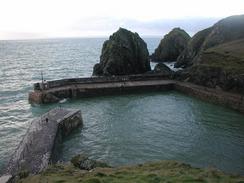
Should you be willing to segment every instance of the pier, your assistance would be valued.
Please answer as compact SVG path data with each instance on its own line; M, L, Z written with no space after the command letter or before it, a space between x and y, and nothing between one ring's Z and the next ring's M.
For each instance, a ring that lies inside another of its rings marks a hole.
M44 169L51 163L55 163L58 147L62 142L62 138L70 134L70 132L83 124L82 118L80 110L60 108L55 108L35 119L31 123L26 133L10 160L6 170L6 175L1 178L11 177L16 175L21 172L27 172L31 174L35 174L40 172Z
M106 95L127 93L143 91L153 91L172 90L173 88L174 81L166 80L164 75L156 74L151 74L147 75L133 75L123 76L101 77L79 78L65 79L61 80L49 81L46 83L34 83L34 91L29 93L29 102L32 103L42 104L49 103L57 102L65 98L77 98L97 96Z

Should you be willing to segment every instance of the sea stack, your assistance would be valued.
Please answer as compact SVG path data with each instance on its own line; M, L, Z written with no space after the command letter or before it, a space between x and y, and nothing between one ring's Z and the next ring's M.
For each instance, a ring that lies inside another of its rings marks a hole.
M149 53L147 48L147 44L141 39L139 35L123 28L119 28L119 30L110 36L109 40L105 41L103 45L102 52L100 58L100 63L94 65L93 71L93 75L98 76L124 75L141 74L151 70L150 66L149 57Z
M159 45L155 50L155 51L151 56L152 61L162 62L169 61L176 61L177 58L181 53L187 46L188 41L190 40L190 36L182 29L178 28L175 28L172 30L167 34L164 37L161 41Z

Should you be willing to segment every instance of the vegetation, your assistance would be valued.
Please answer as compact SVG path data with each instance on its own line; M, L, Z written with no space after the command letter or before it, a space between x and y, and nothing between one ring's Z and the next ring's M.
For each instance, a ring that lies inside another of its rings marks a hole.
M202 56L202 60L201 62L202 64L214 67L220 67L226 71L227 72L232 72L236 74L244 74L244 39L240 39L242 40L239 40L223 44L210 48L205 51Z
M38 175L28 177L19 181L22 183L43 183L49 182L62 183L66 182L73 183L109 183L107 182L116 183L143 183L178 182L208 182L219 183L217 182L226 183L237 182L239 183L244 182L244 177L237 176L231 175L227 175L219 171L212 169L205 169L193 168L189 165L183 163L172 161L162 161L154 163L148 163L141 165L123 167L115 168L96 168L90 171L82 170L79 169L70 164L60 164L54 165L50 167L44 172Z

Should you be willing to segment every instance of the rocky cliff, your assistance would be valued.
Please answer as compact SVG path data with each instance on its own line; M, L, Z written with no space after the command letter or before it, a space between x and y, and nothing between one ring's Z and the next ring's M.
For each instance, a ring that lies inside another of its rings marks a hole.
M207 35L211 32L212 28L213 27L211 27L198 32L199 33L196 33L188 43L187 46L182 53L178 56L177 61L175 64L175 67L187 67L192 65L194 61L194 59L198 54L200 51L204 41L205 41Z
M188 41L190 40L190 36L183 30L179 28L174 28L174 29L164 36L159 45L155 50L156 51L152 54L151 59L154 61L175 61L180 54L187 46Z
M177 59L177 64L176 62L175 67L188 67L202 61L199 57L203 52L209 48L225 43L233 41L244 38L244 15L239 15L235 16L231 16L221 20L211 27L197 33L193 37L188 44L187 47L180 55Z
M151 70L149 60L149 55L146 43L143 41L137 33L132 33L132 32L122 28L120 29L111 36L110 36L109 40L105 41L103 45L102 52L100 59L100 63L96 64L93 69L93 75L101 76L102 75L110 76L113 75L122 75L139 74L144 73Z
M240 93L244 93L244 39L242 39L216 46L208 49L201 53L198 57L198 63L184 70L177 73L178 74L177 78L182 80L186 80L197 84L202 85L213 88L217 88L222 89L228 91L232 91Z
M184 67L188 69L186 69L177 73L175 77L182 80L186 80L191 82L209 87L223 89L223 90L232 91L240 93L244 93L244 15L240 15L236 16L232 16L219 21L213 26L209 28L199 32L192 38L188 44L187 48L181 53L177 60L176 67Z

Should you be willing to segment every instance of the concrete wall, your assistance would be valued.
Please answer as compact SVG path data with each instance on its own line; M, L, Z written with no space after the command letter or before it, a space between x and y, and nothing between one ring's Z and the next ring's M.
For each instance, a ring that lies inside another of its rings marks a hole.
M55 163L58 161L59 157L59 152L60 152L63 139L69 135L74 130L78 128L76 127L83 127L83 119L80 110L74 110L76 111L72 111L68 114L63 117L63 119L57 120L58 126L58 128L52 151L52 154L50 159L49 162L54 163Z
M99 83L113 82L126 81L138 81L147 80L164 79L168 77L168 75L160 74L141 74L135 75L117 76L112 76L108 77L104 76L100 77L94 77L76 78L64 79L58 80L48 81L47 86L48 84L48 88L52 88L65 86L78 84ZM35 83L34 86L34 90L40 90L41 86L40 87L41 83Z
M226 92L219 90L205 87L189 83L183 82L176 82L174 88L174 89L187 95L189 95L208 102L224 106L232 109L244 114L244 100L242 95Z
M26 171L32 174L38 173L47 167L50 162L55 162L59 149L58 148L62 141L63 137L69 135L73 129L77 129L78 126L82 126L83 123L81 113L79 110L56 108L44 114L40 117L35 119L31 122L30 126L22 140L16 150L13 154L6 169L5 174L13 175L14 176L21 172Z
M167 76L159 74L150 74L146 75L144 74L142 75L116 76L112 77L79 78L52 81L49 82L50 88L51 89L42 91L37 90L29 94L30 102L37 103L46 103L57 102L61 99L66 98L76 98L96 96L117 94L121 94L131 92L135 93L149 91L157 91L170 90L174 89L205 101L225 106L238 111L244 114L244 105L243 96L239 94L235 94L205 87L185 82L176 81L168 80L172 84L165 84L143 85L143 83L156 81L168 81L163 79ZM90 87L86 84L92 85L96 87ZM138 84L139 80L142 84ZM129 83L127 84L120 84L122 83ZM104 83L103 87L100 86Z

